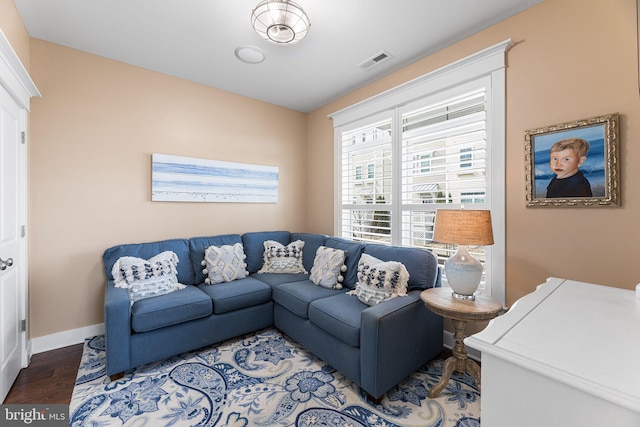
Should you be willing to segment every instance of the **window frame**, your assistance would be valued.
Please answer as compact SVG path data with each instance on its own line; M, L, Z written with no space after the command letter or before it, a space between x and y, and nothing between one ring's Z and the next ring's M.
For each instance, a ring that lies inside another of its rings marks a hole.
M487 162L486 175L486 205L491 209L495 244L485 248L487 260L485 267L487 276L491 278L484 292L504 304L505 300L506 256L505 201L506 189L505 175L506 127L506 53L514 44L510 38L502 42L483 50L358 103L329 115L334 124L334 232L339 236L342 231L342 133L345 126L394 110L396 115L401 106L430 97L437 97L441 92L464 85L474 80L487 79L486 126L487 138L486 157ZM395 144L391 149L398 151L393 155L400 155L401 144ZM393 131L399 134L392 139L401 142L399 125ZM395 179L393 186L400 186L401 179ZM399 200L393 206L400 206ZM401 194L394 190L391 194Z

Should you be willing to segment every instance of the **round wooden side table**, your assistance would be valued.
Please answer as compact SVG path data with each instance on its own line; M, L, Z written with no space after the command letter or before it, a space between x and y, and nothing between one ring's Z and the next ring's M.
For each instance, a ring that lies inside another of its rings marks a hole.
M503 310L503 306L498 302L490 297L482 295L476 295L475 300L465 300L454 297L450 288L432 288L421 292L421 298L428 309L441 316L452 319L455 332L455 345L452 351L453 355L444 362L442 379L429 392L429 398L436 398L446 386L454 370L462 373L467 372L475 379L479 391L480 387L480 368L477 363L468 357L464 342L466 325L470 321L480 321L493 319Z

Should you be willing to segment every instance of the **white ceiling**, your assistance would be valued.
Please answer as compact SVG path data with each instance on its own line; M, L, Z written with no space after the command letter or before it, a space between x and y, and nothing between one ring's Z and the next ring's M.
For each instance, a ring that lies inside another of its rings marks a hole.
M171 75L303 112L309 112L347 93L536 4L543 0L297 0L310 17L311 27L306 39L294 46L277 46L263 41L251 28L250 15L258 0L13 0L31 36L80 50ZM266 60L258 65L240 62L234 55L236 47L252 44L266 52ZM357 65L384 50L391 54L392 58L366 71Z

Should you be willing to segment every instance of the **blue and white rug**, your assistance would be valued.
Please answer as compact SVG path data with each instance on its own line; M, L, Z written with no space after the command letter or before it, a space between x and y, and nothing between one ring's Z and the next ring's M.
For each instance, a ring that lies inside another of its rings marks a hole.
M428 399L428 390L440 380L443 363L440 359L433 360L387 393L378 406L369 402L358 387L340 373L274 329L268 329L141 367L127 373L119 381L111 382L105 374L104 335L85 340L83 354L70 406L70 426L213 426L236 427L262 426L329 427L437 427L480 427L480 396L472 377L454 373L447 388L435 399Z

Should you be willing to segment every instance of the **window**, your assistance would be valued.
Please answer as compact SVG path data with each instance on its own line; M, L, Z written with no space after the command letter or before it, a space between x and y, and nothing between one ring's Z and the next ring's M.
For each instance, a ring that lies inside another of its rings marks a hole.
M383 241L390 244L390 212L386 205L391 202L391 134L390 119L386 118L378 121L371 122L363 127L358 126L342 134L341 139L343 144L341 166L343 172L341 186L341 195L342 205L355 198L356 203L351 203L350 208L342 212L343 217L340 222L346 227L337 234L351 239L367 241ZM366 165L367 171L367 180L351 179L347 173L355 164ZM354 135L370 135L370 137L359 138L357 144L350 144Z
M466 147L468 148L461 148L460 151L460 168L465 168L472 167L472 163L471 161L473 158L472 152L472 148L470 147Z
M401 187L400 194L402 202L400 208L399 241L401 245L428 248L443 260L455 253L456 247L432 242L435 214L438 207L454 208L465 207L475 209L484 209L488 208L481 198L471 198L469 194L484 194L486 190L486 109L487 103L485 81L480 79L472 88L448 91L448 97L435 102L429 97L398 109L401 131L399 141L402 157L398 160L401 171ZM436 156L431 156L429 174L415 173L415 153L440 153ZM473 255L484 262L484 247L472 248ZM477 159L477 163L470 162L472 150Z
M427 153L425 154L420 154L415 157L416 161L414 167L414 174L420 174L429 173L431 170L431 161L432 153Z
M462 192L461 195L461 203L465 204L484 203L485 203L485 193L483 192Z
M367 178L370 179L374 179L375 177L375 164L373 163L369 163L367 166Z
M355 179L357 180L361 180L362 178L362 167L361 165L357 165L355 168Z
M434 252L442 261L455 253L456 246L432 242L435 214L438 208L491 209L495 244L488 247L469 248L485 265L486 292L504 303L504 126L505 93L504 78L504 53L511 44L509 40L334 114L336 162L336 234L347 238L371 242L425 248ZM367 180L361 180L364 166L367 167ZM352 175L360 164L360 177Z

